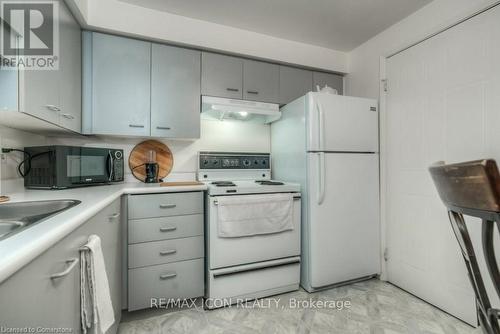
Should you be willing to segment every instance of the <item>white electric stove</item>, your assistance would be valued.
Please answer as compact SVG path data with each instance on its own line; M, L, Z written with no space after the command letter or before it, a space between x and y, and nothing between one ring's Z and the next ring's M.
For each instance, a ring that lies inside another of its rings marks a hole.
M205 202L206 212L205 227L207 263L206 278L206 307L213 308L230 305L246 300L264 297L298 289L300 281L300 258L301 206L300 185L271 180L271 156L266 153L199 152L198 180L204 182L208 185ZM276 233L230 238L220 236L218 232L218 201L223 196L264 196L279 193L289 193L293 199L292 212L293 229Z

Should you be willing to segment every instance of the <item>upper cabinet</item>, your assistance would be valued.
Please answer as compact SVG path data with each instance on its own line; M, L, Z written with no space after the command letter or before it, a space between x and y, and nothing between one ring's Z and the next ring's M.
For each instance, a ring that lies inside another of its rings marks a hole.
M243 59L217 54L202 52L202 62L201 87L202 95L240 99L242 98L243 84Z
M279 66L277 65L258 61L248 60L245 59L243 63L243 99L264 102L279 103L279 91L280 81Z
M278 65L217 54L202 52L202 64L201 89L202 95L250 100L277 103L279 102L279 88L280 82Z
M84 32L84 100L83 109L84 121L83 130L87 134L175 138L200 138L200 52L99 33Z
M283 105L288 103L304 95L312 90L312 72L307 70L285 66L280 66L279 81L280 79L279 94L279 103Z
M60 50L60 68L59 85L60 99L59 97L61 111L60 116L60 125L73 131L77 132L81 132L81 89L82 54L81 49L82 45L80 25L76 24L70 12L65 6L61 6L60 19L60 27L59 27L61 39L65 43Z
M313 72L313 90L316 91L316 87L319 86L322 88L326 85L337 90L339 95L343 95L343 77L340 75L330 73L320 72Z
M57 132L69 130L80 133L81 129L81 32L80 27L64 3L59 4L59 44L58 69L42 69L20 68L13 65L10 70L2 70L0 77L0 108L1 114L0 123L11 127L28 130L38 130L44 132ZM20 36L13 32L11 38L20 42ZM5 57L1 66L9 66L4 61L10 57Z
M125 135L150 136L150 119L151 43L137 40L98 33L89 33L85 32L86 56L85 65L84 80L91 78L90 87L84 91L84 97L87 101L84 108L85 132L94 134L107 135Z
M162 45L153 44L152 49L151 106L151 135L158 137L200 138L200 59L201 53L197 51Z

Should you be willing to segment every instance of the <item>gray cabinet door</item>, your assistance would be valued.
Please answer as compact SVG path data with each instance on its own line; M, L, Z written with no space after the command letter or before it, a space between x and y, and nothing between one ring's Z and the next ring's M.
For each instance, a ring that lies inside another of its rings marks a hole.
M243 81L243 99L265 102L279 103L279 87L280 83L279 74L279 65L250 60L244 60Z
M243 79L243 60L239 58L233 57L210 53L202 52L202 68L201 83L202 95L221 97L242 99Z
M0 111L18 111L18 72L17 67L12 64L8 64L0 55Z
M81 333L80 308L80 277L79 248L85 244L92 233L100 237L116 320L114 325L107 333L115 333L121 316L121 262L120 223L115 214L120 212L120 203L118 199L34 260L0 284L0 324L5 327L66 328L72 329L72 333ZM70 269L69 274L51 280L51 275Z
M286 104L304 95L312 90L312 72L307 70L285 66L280 66L280 93L279 104Z
M92 33L92 133L97 134L143 136L150 136L150 84L151 44L152 43L98 33Z
M54 124L59 124L60 111L61 107L60 102L59 79L59 70L31 70L29 71L19 71L19 78L20 111L21 111Z
M151 102L151 135L159 137L186 138L200 138L200 52L191 50L156 44L152 44Z
M313 90L316 91L317 89L316 85L317 86L318 84L321 88L327 85L332 88L336 89L338 92L338 94L342 95L343 93L343 77L340 75L322 72L313 72Z
M76 132L81 132L81 38L81 29L66 6L62 5L60 8L60 13L59 17L60 23L60 57L59 70L60 74L59 87L61 93L60 100L61 109L60 116L60 126Z

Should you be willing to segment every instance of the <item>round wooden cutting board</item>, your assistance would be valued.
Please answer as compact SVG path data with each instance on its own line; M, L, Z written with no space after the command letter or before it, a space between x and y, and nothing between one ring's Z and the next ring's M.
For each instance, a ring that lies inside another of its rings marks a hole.
M147 140L136 145L131 152L129 159L129 167L134 177L143 182L146 178L144 165L148 160L149 156L148 154L150 150L156 151L156 158L159 168L158 179L163 179L171 172L173 165L173 156L168 146L156 140Z

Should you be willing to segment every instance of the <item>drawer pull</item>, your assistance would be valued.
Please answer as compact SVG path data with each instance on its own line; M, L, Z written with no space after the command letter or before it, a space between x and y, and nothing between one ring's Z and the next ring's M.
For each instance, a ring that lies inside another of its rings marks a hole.
M240 90L236 88L227 88L226 87L227 91L233 92L237 92Z
M70 114L66 113L62 113L64 114L61 114L61 116L67 119L72 120L76 118Z
M257 91L247 91L248 94L252 94L257 95L260 93Z
M162 209L171 209L176 207L176 204L161 204L158 206Z
M139 124L129 124L129 127L134 128L143 128L146 126Z
M58 112L62 110L58 107L54 105L49 105L51 104L45 106L45 107L50 110L53 111Z
M109 221L112 221L120 217L120 213L115 213L113 214L108 217Z
M160 275L160 279L163 280L174 278L178 275L175 273L169 273L171 274L166 274Z
M159 255L160 254L161 256L172 255L174 254L177 253L177 250L172 249L174 250L160 251Z
M169 127L161 126L157 126L156 129L161 130L171 130L171 128Z
M69 264L67 268L63 271L59 273L54 274L50 276L50 279L55 279L60 278L66 276L72 271L79 261L79 259L77 258L72 258L74 259L67 260L66 263Z
M171 232L177 230L177 227L162 227L161 229L160 227L160 232Z

